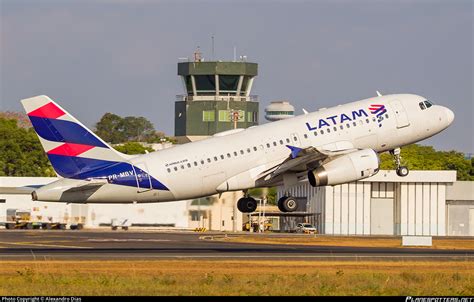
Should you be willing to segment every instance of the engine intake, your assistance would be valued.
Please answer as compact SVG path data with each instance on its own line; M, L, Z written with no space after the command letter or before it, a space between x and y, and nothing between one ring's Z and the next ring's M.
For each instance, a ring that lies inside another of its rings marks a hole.
M369 177L377 173L379 169L379 159L375 151L371 149L365 149L346 154L338 157L320 166L314 170L308 172L308 178L309 182L313 187L331 185L336 185L351 182Z

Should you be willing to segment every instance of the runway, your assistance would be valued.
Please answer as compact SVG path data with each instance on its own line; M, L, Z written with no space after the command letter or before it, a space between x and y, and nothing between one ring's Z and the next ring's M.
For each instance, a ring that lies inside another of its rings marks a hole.
M154 232L124 231L91 231L87 230L75 231L55 231L35 230L31 231L17 230L0 230L0 260L125 260L162 259L243 259L270 260L274 259L283 260L409 260L474 260L474 251L458 249L454 250L445 250L422 248L376 248L321 246L311 246L276 244L263 244L228 242L212 240L213 236L223 236L222 233L167 232L159 231Z

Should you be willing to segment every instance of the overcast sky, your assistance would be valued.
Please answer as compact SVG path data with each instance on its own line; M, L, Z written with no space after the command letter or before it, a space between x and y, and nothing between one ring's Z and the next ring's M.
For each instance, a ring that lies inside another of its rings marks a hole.
M299 115L302 107L310 111L373 96L377 90L383 93L414 93L451 108L457 116L451 128L422 143L444 150L455 149L464 152L474 152L473 117L473 1L208 1L77 1L1 0L1 57L0 102L1 110L22 111L19 99L41 94L49 95L89 127L93 126L105 112L121 115L144 116L154 123L156 129L174 135L174 96L183 93L177 72L178 57L190 57L198 45L205 59L211 59L211 35L215 36L215 58L232 61L234 45L238 55L246 55L250 61L259 63L259 73L252 93L259 95L262 122L264 108L271 100L288 99L293 103Z

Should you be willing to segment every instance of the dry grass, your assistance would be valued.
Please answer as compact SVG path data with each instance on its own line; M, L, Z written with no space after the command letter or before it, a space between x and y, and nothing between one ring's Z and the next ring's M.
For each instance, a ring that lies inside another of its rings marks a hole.
M158 260L152 261L10 261L0 262L0 295L474 295L474 262L467 261L451 262L408 262L302 261L238 261L218 260L210 261L184 260Z
M218 240L247 243L277 244L300 245L331 246L365 247L384 247L397 248L401 247L401 238L384 238L362 237L330 236L320 236L312 234L309 234L304 236L285 236L281 237L246 235L248 236L239 236L215 237L214 240ZM424 247L422 248L441 249L474 249L474 239L444 239L433 238L433 247Z

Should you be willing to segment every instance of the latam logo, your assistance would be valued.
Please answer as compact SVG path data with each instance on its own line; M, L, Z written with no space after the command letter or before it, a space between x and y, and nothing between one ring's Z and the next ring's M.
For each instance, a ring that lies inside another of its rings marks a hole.
M350 113L344 113L320 119L317 123L313 123L307 122L306 125L309 131L312 131L326 127L334 126L346 122L350 121L354 121L360 118L369 117L368 113L363 109L358 109L360 110L355 110ZM379 127L381 127L381 122L383 118L382 115L387 112L384 105L372 104L369 108L371 114L375 114L378 119Z
M387 111L384 105L380 104L371 104L369 108L369 109L371 113L372 114L376 115L378 122L379 127L383 126L382 125L381 122L383 119L383 113L384 115Z
M358 110L353 111L349 114L344 113L337 115L326 117L328 118L319 119L319 120L316 126L316 124L311 125L311 124L307 122L306 125L309 131L313 131L317 129L320 129L326 126L327 127L339 124L341 124L347 121L353 121L363 117L368 117L368 115L364 109L360 109Z

